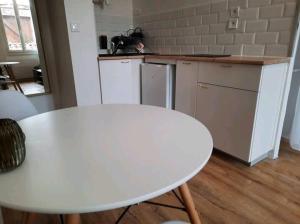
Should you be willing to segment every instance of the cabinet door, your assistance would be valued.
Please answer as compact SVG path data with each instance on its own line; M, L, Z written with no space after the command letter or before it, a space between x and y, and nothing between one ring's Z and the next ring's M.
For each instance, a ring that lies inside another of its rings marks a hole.
M140 81L139 80L139 72L134 72L132 68L138 69L140 68L134 64L131 60L109 60L105 61L100 61L99 65L100 65L101 90L102 94L102 100L103 104L139 104L140 101L139 92L140 87L139 86Z
M176 73L176 83L175 106L175 110L182 112L186 114L194 117L195 116L196 104L196 95L197 83L198 67L198 63L196 62L180 61L177 62Z
M212 135L214 143L214 147L223 151L244 161L249 162L251 141L257 96L256 92L242 90L206 84L199 83L197 89L197 99L196 118L206 126L210 131Z

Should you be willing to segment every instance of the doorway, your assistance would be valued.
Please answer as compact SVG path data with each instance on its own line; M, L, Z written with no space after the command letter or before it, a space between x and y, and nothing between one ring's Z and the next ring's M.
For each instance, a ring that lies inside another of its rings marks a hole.
M26 95L37 95L49 92L49 82L47 77L47 71L44 60L44 55L40 37L38 22L34 5L34 1L28 0L0 0L0 85L1 90L10 89L14 89L23 93Z

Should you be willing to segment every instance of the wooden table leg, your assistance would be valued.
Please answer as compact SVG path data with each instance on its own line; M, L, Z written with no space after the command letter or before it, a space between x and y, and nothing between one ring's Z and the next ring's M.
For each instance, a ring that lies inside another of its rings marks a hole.
M3 216L2 213L2 208L0 206L0 224L4 224Z
M20 91L20 92L24 94L24 93L19 83L16 79L13 71L11 66L7 65L6 64L5 68L7 72L7 73L11 80L15 82L15 86L16 84L17 86Z
M79 224L81 223L80 216L79 214L68 214L70 215L65 215L65 223L68 224Z
M37 214L35 213L25 213L25 222L23 223L27 224L31 224L35 223L35 222L37 218Z
M185 183L179 187L179 191L180 193L188 213L191 224L201 224L201 222L197 211L195 208L195 207L192 196L190 192L187 184Z

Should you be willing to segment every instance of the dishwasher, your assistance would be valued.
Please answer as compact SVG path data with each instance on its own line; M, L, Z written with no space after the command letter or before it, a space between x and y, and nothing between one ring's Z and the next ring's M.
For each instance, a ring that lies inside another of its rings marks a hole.
M166 64L148 63L142 63L141 66L141 101L143 105L150 105L162 107L170 109L174 109L175 107L175 65Z

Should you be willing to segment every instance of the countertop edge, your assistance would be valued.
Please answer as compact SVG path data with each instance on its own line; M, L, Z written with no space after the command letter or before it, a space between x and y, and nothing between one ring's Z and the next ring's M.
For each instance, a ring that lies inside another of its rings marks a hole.
M136 55L134 56L121 56L103 57L99 56L97 61L114 60L135 59L151 59L172 60L194 61L205 62L223 63L234 64L238 64L259 65L270 65L274 64L289 63L291 58L287 57L262 57L242 56L220 57L213 58L207 57L183 56L177 55L179 56L173 55Z

